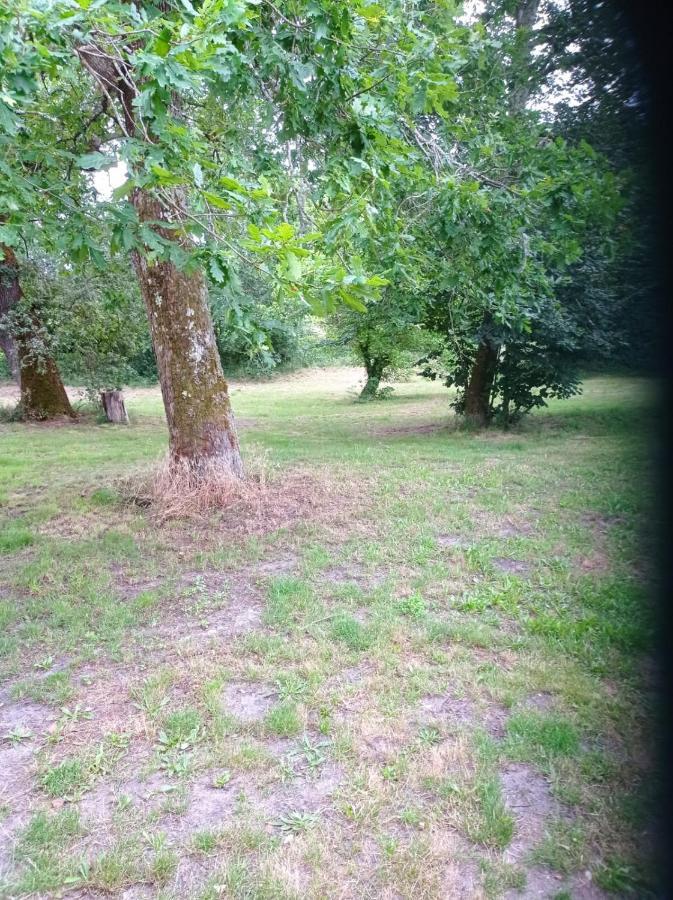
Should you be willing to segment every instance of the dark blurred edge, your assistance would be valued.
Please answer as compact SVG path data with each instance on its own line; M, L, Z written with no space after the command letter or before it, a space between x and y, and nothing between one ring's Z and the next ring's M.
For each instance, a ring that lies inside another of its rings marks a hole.
M673 279L673 237L671 230L673 163L673 44L671 24L673 5L667 0L611 0L622 8L627 18L642 65L645 94L649 104L649 132L642 137L650 145L651 175L656 189L652 194L657 200L657 245L654 249L659 271L659 295L652 300L660 305L662 326L657 349L658 373L662 381L658 413L658 439L653 447L658 481L656 488L657 506L652 512L656 524L659 575L658 596L659 627L657 631L658 674L659 678L659 718L654 732L657 742L660 784L656 796L658 820L660 898L673 897L673 716L671 706L673 679L672 641L673 629L673 505L673 430L670 413L673 408L673 307L671 303Z

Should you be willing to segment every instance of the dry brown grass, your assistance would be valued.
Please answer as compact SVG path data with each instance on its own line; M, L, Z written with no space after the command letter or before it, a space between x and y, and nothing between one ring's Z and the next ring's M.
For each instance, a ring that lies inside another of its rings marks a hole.
M348 516L356 498L344 496L343 487L334 477L299 467L289 470L271 467L265 457L246 455L246 474L244 478L235 478L214 465L196 473L187 465L173 462L166 458L150 470L145 469L121 480L119 484L120 494L130 503L147 509L151 517L160 525L170 520L209 521L216 515L218 528L242 534L263 534L302 520L334 521Z
M237 504L257 504L262 501L266 486L266 469L258 466L258 471L251 471L244 479L234 476L215 463L207 463L196 470L184 460L177 461L166 457L154 471L140 473L125 480L122 486L122 494L135 504L149 509L152 516L160 522L176 519L190 519L201 518L216 510L228 509Z

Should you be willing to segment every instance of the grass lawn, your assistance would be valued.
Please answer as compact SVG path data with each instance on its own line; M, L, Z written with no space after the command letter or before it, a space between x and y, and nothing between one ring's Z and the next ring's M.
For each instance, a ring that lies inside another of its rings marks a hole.
M155 524L147 510L122 503L116 479L157 460L167 443L158 389L130 391L131 428L86 423L70 426L0 424L0 893L1 897L248 898L427 898L648 896L652 784L649 735L652 700L646 532L650 493L645 429L651 400L645 381L605 377L587 380L583 396L535 414L511 433L456 431L445 389L417 380L399 386L388 402L353 404L356 370L330 369L289 376L267 384L236 384L232 390L245 454L271 463L270 510L242 508L207 521Z

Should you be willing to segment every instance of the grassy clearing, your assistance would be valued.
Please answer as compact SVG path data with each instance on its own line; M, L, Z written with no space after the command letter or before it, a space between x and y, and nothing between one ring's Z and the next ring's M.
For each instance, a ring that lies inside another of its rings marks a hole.
M0 895L13 898L75 890L80 897L122 894L129 887L160 898L449 897L646 895L651 888L648 832L653 788L648 752L651 688L647 674L651 627L647 598L647 385L635 379L597 378L587 382L584 395L535 415L516 432L471 434L455 429L444 390L412 380L385 403L352 404L353 370L329 370L233 388L245 452L274 462L275 506L282 507L284 484L293 484L286 519L255 513L255 528L238 536L232 511L199 523L153 523L146 511L123 504L115 479L156 462L166 443L158 391L132 391L127 402L133 427L0 425L0 551L4 576L0 597Z

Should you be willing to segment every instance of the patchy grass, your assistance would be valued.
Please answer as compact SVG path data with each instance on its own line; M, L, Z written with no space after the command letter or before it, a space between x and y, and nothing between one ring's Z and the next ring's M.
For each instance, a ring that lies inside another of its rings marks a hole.
M472 897L653 895L650 833L657 790L647 752L652 709L648 462L645 441L650 388L639 379L595 378L587 382L583 396L541 411L509 434L457 430L443 388L415 380L400 386L386 404L356 405L349 393L359 373L341 369L293 375L265 384L233 385L246 456L265 461L266 485L220 514L205 502L201 518L165 521L126 500L120 474L142 484L165 451L165 430L158 390L129 391L130 428L84 423L54 427L0 423L0 551L4 578L0 598L0 890L1 896L130 894L176 898Z

